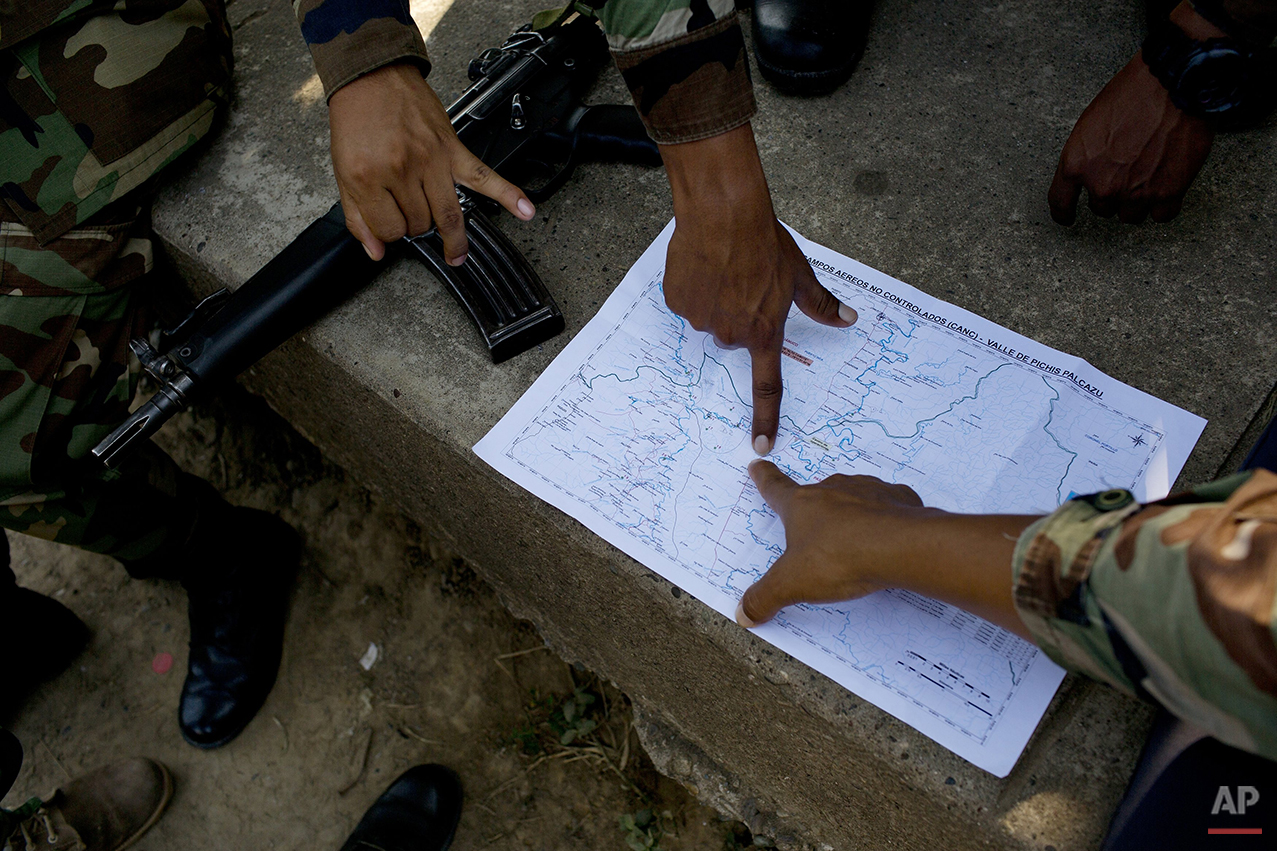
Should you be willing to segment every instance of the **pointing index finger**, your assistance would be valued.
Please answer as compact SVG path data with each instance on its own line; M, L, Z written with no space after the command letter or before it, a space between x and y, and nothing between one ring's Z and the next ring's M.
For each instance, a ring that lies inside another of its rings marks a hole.
M778 342L775 346L769 345L764 348L751 348L753 417L752 427L754 451L760 456L769 453L774 446L778 427L783 389L780 346Z
M748 467L748 472L767 504L784 520L792 494L798 489L799 485L790 478L773 463L760 458L751 462Z
M530 220L535 214L535 208L520 188L508 182L467 150L463 148L459 155L460 162L455 173L459 183L496 201L515 217L525 221Z

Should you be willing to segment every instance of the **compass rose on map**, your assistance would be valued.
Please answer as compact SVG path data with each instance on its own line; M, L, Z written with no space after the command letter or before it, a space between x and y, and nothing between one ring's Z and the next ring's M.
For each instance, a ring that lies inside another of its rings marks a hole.
M1128 437L1132 442L1134 447L1145 445L1146 442L1143 434L1142 433L1136 436L1132 436L1128 435Z

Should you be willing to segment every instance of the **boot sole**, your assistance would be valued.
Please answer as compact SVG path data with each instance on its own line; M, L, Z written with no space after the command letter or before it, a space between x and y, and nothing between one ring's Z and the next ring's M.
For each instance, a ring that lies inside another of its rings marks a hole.
M857 53L852 61L840 67L823 71L799 72L780 68L769 63L760 57L755 51L755 58L762 76L769 82L785 94L811 97L831 94L840 87L852 76L862 57L863 53Z

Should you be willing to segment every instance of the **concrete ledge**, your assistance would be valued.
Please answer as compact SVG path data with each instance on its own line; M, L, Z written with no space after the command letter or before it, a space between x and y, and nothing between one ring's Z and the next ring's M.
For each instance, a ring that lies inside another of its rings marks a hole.
M569 324L565 336L495 368L454 302L424 270L406 263L389 268L370 288L256 366L245 380L328 455L389 497L474 563L515 614L533 621L554 649L612 679L635 700L643 741L661 770L695 788L704 799L791 847L1084 849L1097 847L1148 729L1149 709L1094 684L1068 679L1024 757L1007 780L998 781L730 623L490 470L469 451L596 309L670 215L663 173L625 166L587 167L527 225L501 220L557 297ZM756 130L782 218L810 237L1023 333L1087 358L1097 367L1212 420L1184 478L1211 478L1272 387L1277 348L1272 235L1276 205L1273 129L1220 139L1177 224L1126 228L1082 214L1073 230L1050 224L1044 199L1058 151L1081 108L1137 47L1137 9L1015 2L992 7L883 0L864 63L848 86L828 99L784 100L760 85ZM196 293L241 283L330 205L336 194L328 162L325 108L287 3L236 0L237 100L221 136L160 193L154 223L169 257ZM529 18L541 0L426 6L443 15L430 38L435 85L446 102L461 90L468 58ZM620 102L625 96L613 73L592 100Z

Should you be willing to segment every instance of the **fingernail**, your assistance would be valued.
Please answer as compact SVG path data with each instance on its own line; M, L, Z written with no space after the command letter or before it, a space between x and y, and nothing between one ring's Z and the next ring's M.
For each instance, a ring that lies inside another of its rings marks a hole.
M377 260L373 254L372 250L365 244L361 244L363 248L370 259Z
M757 435L753 441L753 448L757 455L764 456L768 454L772 447L772 442L766 435Z
M858 315L855 310L844 304L840 304L838 311L839 318L843 321L849 324L853 324L857 321Z
M535 209L529 200L521 198L517 203L517 208L521 215L528 219L532 218L535 214Z
M738 625L750 630L758 625L745 614L742 601L738 603L735 612L735 619Z
M458 257L452 259L448 261L448 264L452 266L459 266L465 262L469 254L463 254Z

